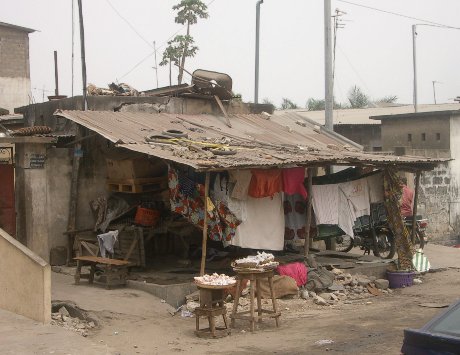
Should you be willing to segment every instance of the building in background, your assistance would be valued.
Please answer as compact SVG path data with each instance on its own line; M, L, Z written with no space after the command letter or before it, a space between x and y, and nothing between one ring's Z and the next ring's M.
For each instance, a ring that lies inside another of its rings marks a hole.
M36 31L32 29L1 22L0 23L0 108L7 109L10 113L14 113L14 108L23 106L30 103L31 91L29 53L29 33Z
M443 111L411 113L375 116L370 118L381 122L381 131L382 147L384 151L392 152L396 155L411 155L438 158L450 158L451 160L440 165L432 171L424 172L421 179L418 208L419 213L429 218L429 225L428 234L436 240L445 242L458 241L460 233L460 128L460 105L456 104L451 108Z

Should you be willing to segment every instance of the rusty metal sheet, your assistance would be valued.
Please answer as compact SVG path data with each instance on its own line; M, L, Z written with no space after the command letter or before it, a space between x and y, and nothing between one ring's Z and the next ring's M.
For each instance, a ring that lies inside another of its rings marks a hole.
M73 121L101 135L120 147L187 165L200 170L224 170L242 168L288 166L302 166L314 164L353 164L358 163L381 164L419 164L419 168L433 168L436 164L446 160L399 156L387 156L365 153L337 138L323 134L311 125L299 126L282 126L265 115L247 114L228 115L232 127L227 127L224 116L206 115L190 115L161 113L92 111L58 111L54 114ZM163 135L166 130L180 131L187 134L187 140L181 139L173 144L167 144L156 141L148 142L146 137ZM237 152L233 155L214 155L200 148L209 143L221 143L229 146Z

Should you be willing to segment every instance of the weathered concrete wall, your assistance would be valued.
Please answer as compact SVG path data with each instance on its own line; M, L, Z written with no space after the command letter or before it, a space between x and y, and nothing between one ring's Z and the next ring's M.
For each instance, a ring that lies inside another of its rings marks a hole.
M381 127L382 133L382 142L384 151L394 151L394 147L407 147L407 149L440 150L449 150L450 146L450 121L449 116L443 115L437 115L435 111L432 115L423 117L413 118L383 119ZM423 134L425 135L425 140L421 139ZM409 133L411 136L409 139Z
M15 107L23 106L29 103L29 96L31 91L30 84L29 47L29 42L28 33L20 30L2 26L0 26L0 107L6 108L12 113Z
M334 125L334 131L339 134L344 136L349 139L363 146L365 151L369 151L382 150L381 129L380 125L339 125Z
M451 180L451 169L448 162L436 168L432 171L424 172L421 179L420 186L420 190L418 208L418 213L428 219L428 225L427 234L431 240L440 241L438 242L450 240L455 233L455 230L451 224L450 213L451 215L451 188L450 184Z
M67 239L63 234L67 229L69 209L70 187L72 156L71 149L65 148L61 148L49 147L46 152L47 158L45 168L47 184L46 195L46 211L47 227L48 247L51 248L61 246L67 247ZM49 261L49 254L45 260Z
M49 323L51 319L51 266L0 228L0 271L0 308L16 313L43 323Z

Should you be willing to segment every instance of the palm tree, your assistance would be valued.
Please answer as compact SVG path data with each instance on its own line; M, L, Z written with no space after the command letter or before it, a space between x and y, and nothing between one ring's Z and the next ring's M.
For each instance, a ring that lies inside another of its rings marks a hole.
M178 4L173 6L173 10L177 10L177 14L175 18L175 22L183 25L187 23L187 32L185 37L192 38L190 35L190 25L196 24L199 18L206 18L209 16L207 12L207 6L202 1L198 0L183 0ZM184 45L181 58L179 67L178 84L180 85L182 81L185 62L186 57L193 56L198 48L196 46L192 52L188 47L190 43L189 41L185 41L181 43ZM191 42L193 43L193 38ZM189 54L194 53L191 55Z
M179 60L185 56L188 57L194 57L199 47L194 46L194 41L192 37L187 35L178 35L174 37L174 39L168 42L168 46L163 53L163 57L160 63L160 67L169 64L169 76L170 86L172 85L171 74L171 64L173 63L179 67L179 71L183 68L179 66ZM180 86L181 82L178 77L178 83Z

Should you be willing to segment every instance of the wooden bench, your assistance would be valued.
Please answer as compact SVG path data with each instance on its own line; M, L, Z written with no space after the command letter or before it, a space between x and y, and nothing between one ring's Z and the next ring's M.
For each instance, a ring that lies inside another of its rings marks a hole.
M114 285L126 285L126 280L128 272L128 268L129 262L125 260L112 259L95 256L79 256L74 258L77 262L77 268L75 276L75 284L79 285L80 278L84 278L88 277L88 280L90 284L94 282L94 274L96 270L96 265L102 265L106 279L106 288L109 289ZM81 275L81 268L85 265L90 265L90 273Z

